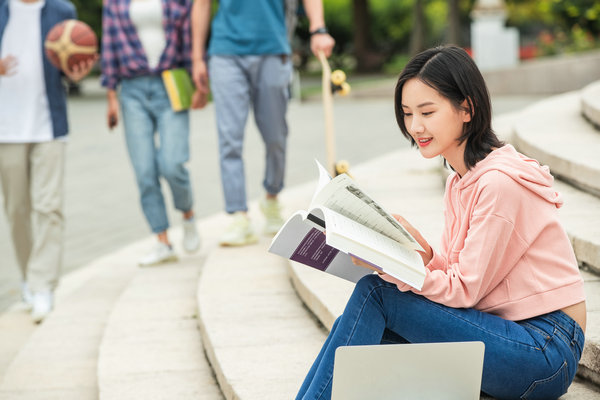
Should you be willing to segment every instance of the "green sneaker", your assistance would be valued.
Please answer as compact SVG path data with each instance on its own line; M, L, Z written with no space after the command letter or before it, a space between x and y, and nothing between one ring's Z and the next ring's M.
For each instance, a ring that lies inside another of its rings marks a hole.
M252 244L258 242L258 238L254 233L248 217L245 212L237 212L233 214L233 220L219 240L219 244L222 246L242 246Z
M283 225L285 221L281 215L281 206L277 198L264 198L260 203L260 208L264 215L265 215L266 221L264 229L264 233L268 235L275 235Z

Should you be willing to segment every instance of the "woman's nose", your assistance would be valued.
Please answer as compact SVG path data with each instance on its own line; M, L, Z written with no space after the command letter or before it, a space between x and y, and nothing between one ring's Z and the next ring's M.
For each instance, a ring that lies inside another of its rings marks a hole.
M411 123L411 131L416 133L420 133L424 131L424 127L420 118L413 116Z

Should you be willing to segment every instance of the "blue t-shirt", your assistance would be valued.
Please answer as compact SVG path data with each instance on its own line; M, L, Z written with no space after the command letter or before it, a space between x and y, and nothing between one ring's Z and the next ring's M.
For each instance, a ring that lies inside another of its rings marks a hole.
M211 36L208 51L208 55L252 55L275 54L290 54L290 47L287 37L285 21L285 0L220 0L218 9L212 23Z

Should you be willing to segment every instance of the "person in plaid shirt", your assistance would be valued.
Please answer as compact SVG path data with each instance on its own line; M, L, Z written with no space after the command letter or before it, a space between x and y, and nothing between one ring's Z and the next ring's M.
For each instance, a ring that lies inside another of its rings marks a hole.
M189 15L193 0L103 0L103 29L101 63L102 71L101 83L107 90L108 113L107 120L110 130L119 123L119 108L123 117L126 142L130 159L134 169L140 194L142 209L153 233L157 234L158 244L138 262L142 267L177 260L176 255L167 235L169 224L159 178L164 178L171 188L175 208L183 213L183 224L184 232L183 247L188 252L194 252L199 248L200 240L194 219L192 191L189 172L185 165L189 158L189 116L187 110L173 112L161 75L162 71L175 68L190 68L190 22ZM206 102L204 95L194 96L192 108L202 108ZM159 137L155 143L155 134Z

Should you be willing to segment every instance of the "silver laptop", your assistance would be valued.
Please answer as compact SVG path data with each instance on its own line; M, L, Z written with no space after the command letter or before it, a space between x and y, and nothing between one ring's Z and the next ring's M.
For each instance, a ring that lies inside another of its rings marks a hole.
M406 344L338 347L335 357L332 390L332 400L386 400L390 399L457 400L479 400L484 356L484 342L451 342L446 343Z

